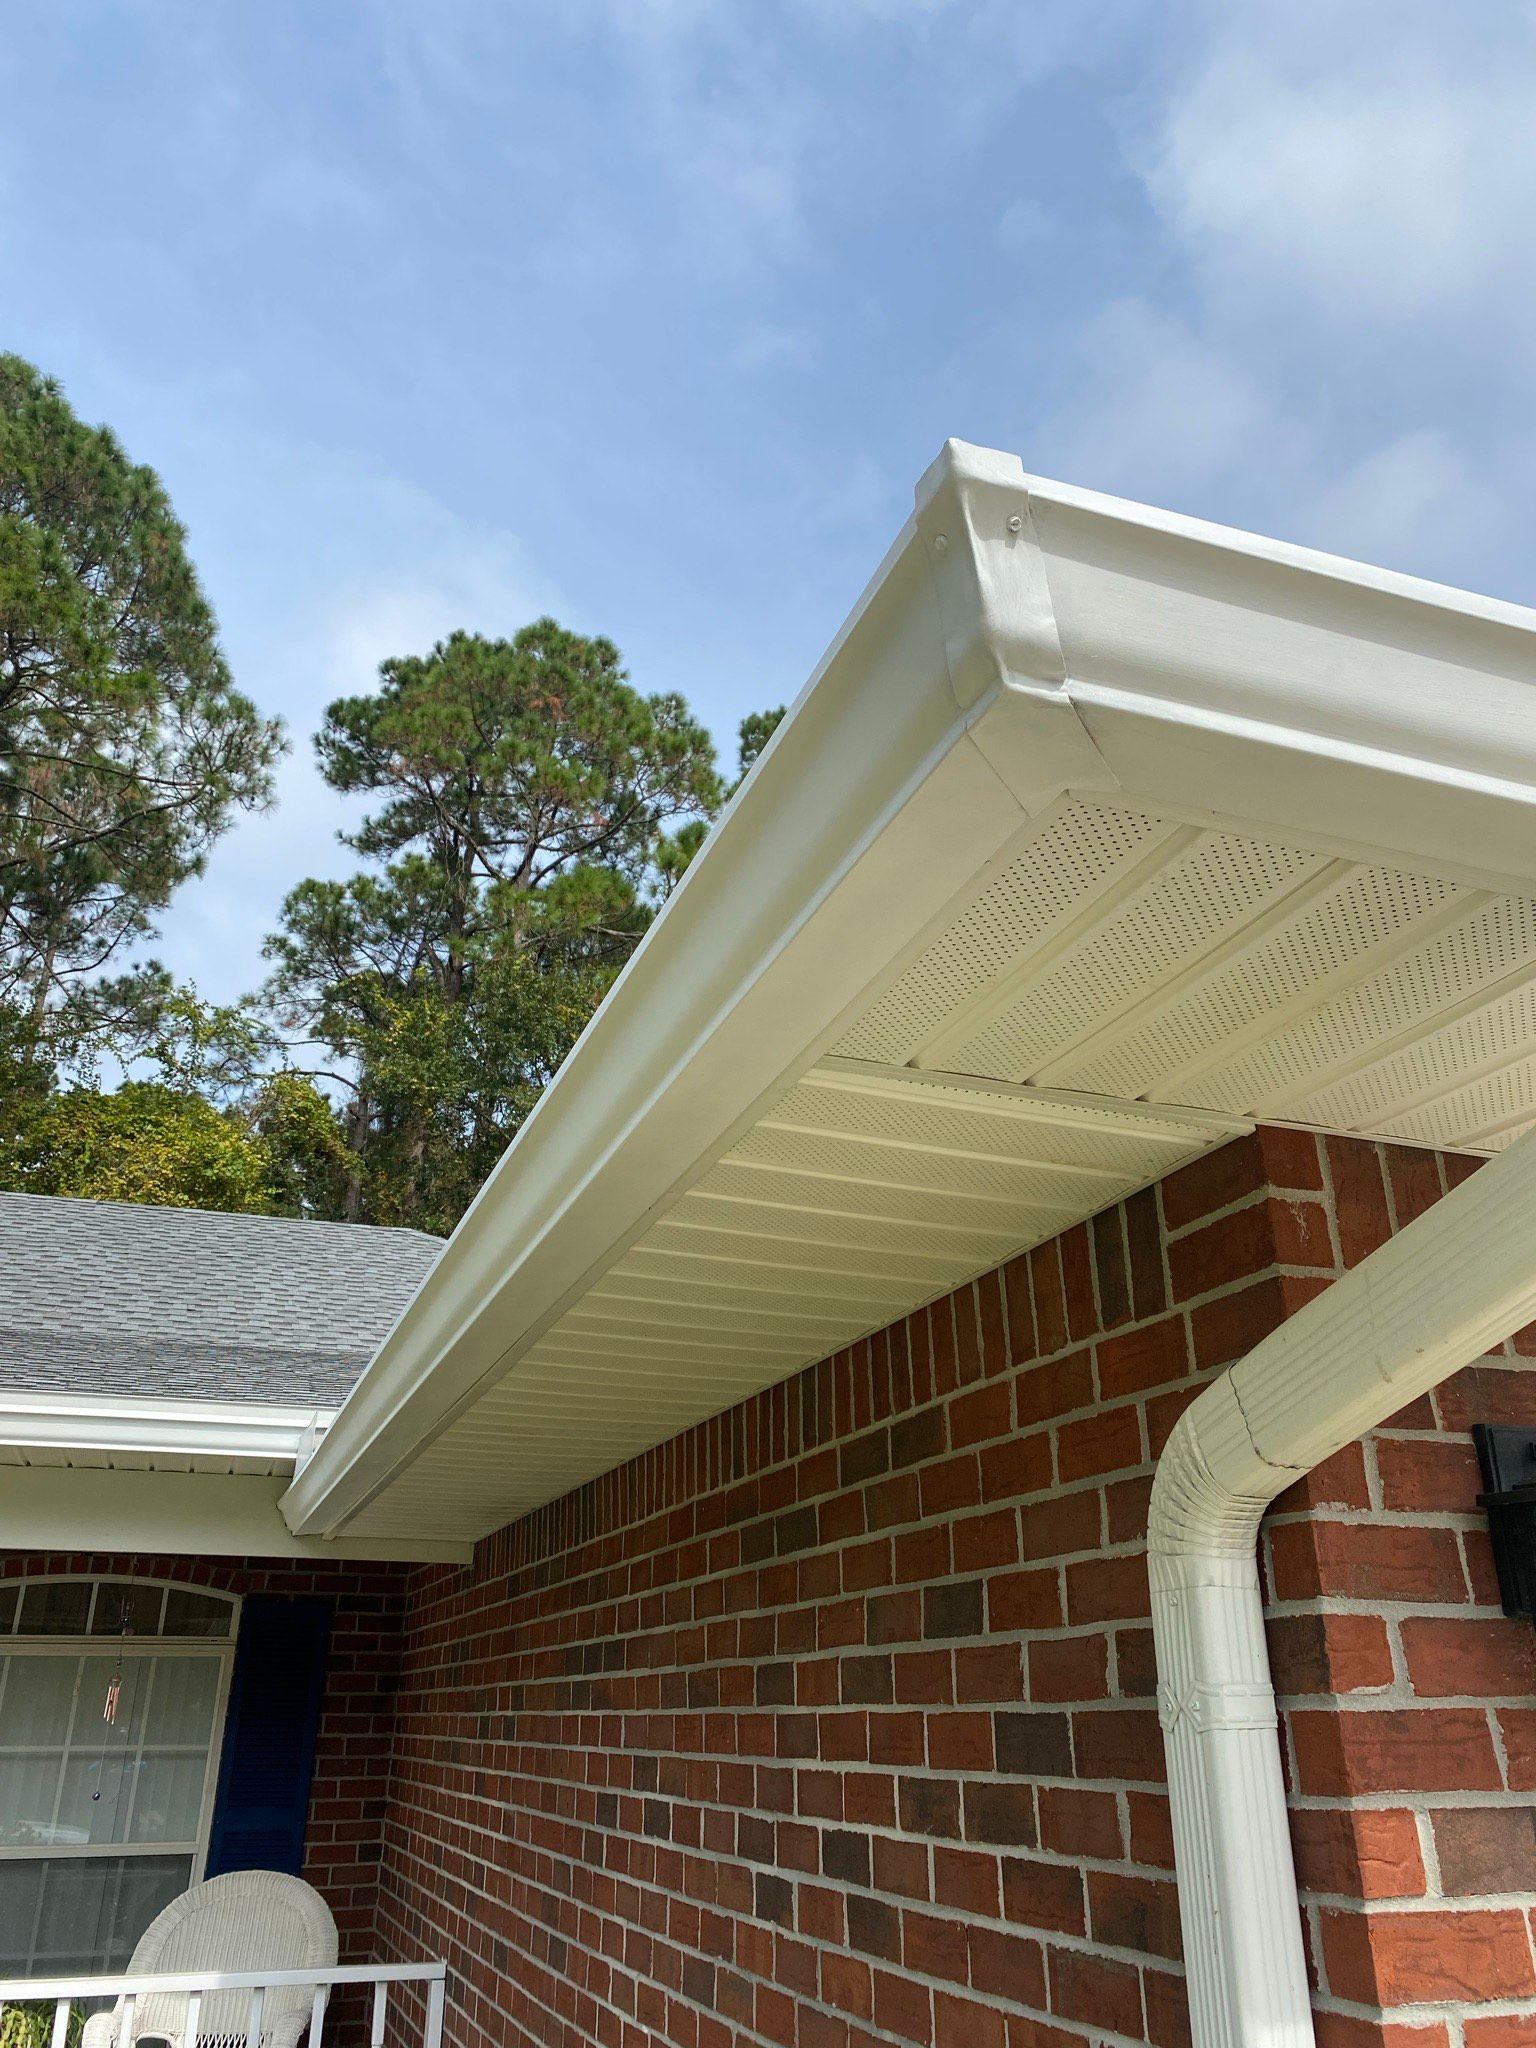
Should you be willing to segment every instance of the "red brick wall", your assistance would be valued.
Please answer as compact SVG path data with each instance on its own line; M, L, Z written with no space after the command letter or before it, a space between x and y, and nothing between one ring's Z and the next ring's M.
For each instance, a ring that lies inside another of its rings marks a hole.
M472 1569L413 1573L380 1904L380 1939L390 1954L449 1958L453 2043L641 2044L1053 2048L1107 2037L1177 2048L1188 2038L1143 1553L1151 1469L1175 1417L1196 1390L1467 1169L1418 1154L1272 1131L1241 1141L884 1333L680 1437L486 1541ZM1496 1999L1536 2009L1527 1909L1536 1906L1536 1727L1527 1626L1498 1618L1465 1429L1469 1417L1536 1414L1536 1379L1512 1352L1461 1377L1284 1499L1265 1534L1275 1652L1324 2048L1385 2041L1371 2015L1388 2009L1428 2048L1448 2037L1488 2048L1511 2036Z
M371 1961L382 1826L388 1788L405 1576L399 1566L94 1554L76 1555L0 1551L0 1580L61 1573L177 1580L232 1594L325 1598L332 1606L330 1647L310 1804L304 1876L326 1896L337 1919L343 1961Z

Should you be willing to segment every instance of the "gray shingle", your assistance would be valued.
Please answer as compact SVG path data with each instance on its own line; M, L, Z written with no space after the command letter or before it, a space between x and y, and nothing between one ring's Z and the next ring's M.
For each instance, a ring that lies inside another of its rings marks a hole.
M153 1395L338 1406L442 1249L442 1240L417 1231L185 1210L0 1192L0 1388Z

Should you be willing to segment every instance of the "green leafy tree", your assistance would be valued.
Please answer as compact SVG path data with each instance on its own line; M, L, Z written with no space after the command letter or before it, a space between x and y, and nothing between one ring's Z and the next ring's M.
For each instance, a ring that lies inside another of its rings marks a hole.
M752 713L742 720L738 729L738 783L746 777L786 714L786 707L781 705L770 709Z
M79 421L56 383L14 355L0 357L0 1054L35 1068L75 1056L108 1038L135 988L121 975L105 996L94 981L129 942L146 935L177 885L195 873L234 811L268 802L281 735L233 685L179 525L155 471L131 462L110 430Z
M236 1119L195 1094L153 1082L129 1081L113 1092L71 1088L15 1107L0 1155L0 1186L15 1191L192 1208L271 1213L281 1204L270 1148Z
M332 704L316 745L331 786L382 800L347 842L373 864L347 882L308 880L291 893L267 952L274 965L268 995L284 1026L324 1049L329 1065L316 1073L342 1090L338 1115L348 1168L315 1197L346 1217L451 1228L564 1056L719 805L722 793L708 736L678 696L637 693L609 641L578 636L543 618L504 641L457 632L424 657L385 662L376 691Z
M128 1062L127 1078L112 1092L86 1086L0 1092L0 1187L105 1200L297 1215L328 1212L344 1179L346 1155L331 1102L311 1078L284 1067L282 1041L249 1003L213 1006L155 969L138 983L133 1017L118 1035L117 1050Z

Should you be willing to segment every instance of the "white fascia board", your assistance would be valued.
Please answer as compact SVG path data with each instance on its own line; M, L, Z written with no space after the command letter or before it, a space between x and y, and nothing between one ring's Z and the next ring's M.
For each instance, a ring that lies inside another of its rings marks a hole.
M335 1411L314 1408L145 1397L121 1397L7 1390L0 1394L0 1447L70 1451L85 1450L214 1459L267 1458L301 1461L330 1425Z
M0 1474L0 1551L130 1552L141 1555L212 1556L343 1561L469 1563L473 1551L469 1544L431 1539L343 1538L335 1542L292 1535L278 1505L286 1480L262 1475L17 1467Z
M283 1501L291 1527L306 1534L338 1531L527 1349L881 992L1029 820L1067 793L1176 809L1380 853L1507 886L1536 885L1536 617L1523 611L1027 477L1017 458L952 442L920 483L915 514L692 867Z
M1208 816L1276 830L1378 860L1388 856L1475 884L1527 890L1536 884L1536 614L1528 609L1031 477L1024 481L1063 652L1067 694L1126 798L1175 814Z

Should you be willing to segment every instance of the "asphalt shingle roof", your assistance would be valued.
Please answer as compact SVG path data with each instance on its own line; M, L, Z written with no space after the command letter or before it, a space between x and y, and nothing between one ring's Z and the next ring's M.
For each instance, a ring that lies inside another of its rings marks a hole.
M338 1406L441 1250L443 1241L418 1231L199 1211L0 1192L0 1388Z

